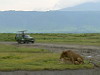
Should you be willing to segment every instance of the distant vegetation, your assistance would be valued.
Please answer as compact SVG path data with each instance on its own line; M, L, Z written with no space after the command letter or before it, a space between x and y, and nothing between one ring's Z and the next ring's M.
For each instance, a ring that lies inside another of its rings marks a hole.
M83 33L79 34L74 34L68 33L70 34L56 33L30 33L31 36L35 38L36 42L41 43L50 43L65 44L74 44L89 45L95 45L100 46L100 34L98 33L87 33L81 34ZM1 33L0 36L0 41L15 41L15 34L11 33Z

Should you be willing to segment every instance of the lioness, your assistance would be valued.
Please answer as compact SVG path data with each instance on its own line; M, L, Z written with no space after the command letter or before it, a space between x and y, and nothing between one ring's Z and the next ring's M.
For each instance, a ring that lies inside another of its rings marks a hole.
M76 61L79 65L80 64L84 63L83 57L80 55L70 50L66 51L63 51L60 57L60 59L62 59L69 58L72 63L75 64L76 64Z

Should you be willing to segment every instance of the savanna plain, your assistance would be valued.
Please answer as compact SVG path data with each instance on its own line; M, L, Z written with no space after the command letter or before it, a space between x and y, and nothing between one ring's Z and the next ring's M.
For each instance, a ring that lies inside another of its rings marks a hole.
M89 62L88 60L84 60L85 63L84 64L76 65L72 64L68 64L60 63L59 58L61 53L59 52L54 52L50 50L46 49L42 47L36 48L34 44L30 46L30 44L26 45L21 44L17 44L17 42L15 40L15 33L0 33L0 42L1 40L0 47L0 70L3 71L21 70L58 70L75 69L89 69L94 68L94 65L90 63L87 62ZM99 47L100 45L100 34L98 33L84 33L76 34L68 33L70 34L58 33L27 33L29 34L33 37L35 38L35 43L51 44L68 45L77 45L92 46ZM7 42L15 42L15 44L7 44L5 43ZM2 42L6 42L4 43Z

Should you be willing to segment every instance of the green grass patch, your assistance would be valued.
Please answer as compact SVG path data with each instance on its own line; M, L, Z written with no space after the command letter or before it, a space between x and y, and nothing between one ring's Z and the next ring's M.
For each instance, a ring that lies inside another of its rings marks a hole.
M59 55L61 54L53 53L0 53L0 70L3 71L19 70L58 70L73 69L86 69L93 68L93 65L91 64L75 65L71 64L70 65L68 64L61 64L59 60Z
M61 62L59 60L60 54L58 53L54 53L50 52L47 50L34 48L30 47L22 46L8 45L0 44L0 71L5 71L20 70L58 70L73 69L86 69L93 68L93 65L91 64L86 64L86 63L82 65L64 64L65 63L61 64Z

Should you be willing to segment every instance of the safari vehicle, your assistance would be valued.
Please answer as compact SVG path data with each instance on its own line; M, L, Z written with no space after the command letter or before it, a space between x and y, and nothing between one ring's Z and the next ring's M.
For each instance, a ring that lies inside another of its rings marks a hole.
M29 35L28 36L25 32L27 31L25 30L23 31L18 31L18 32L15 37L15 39L18 43L22 44L23 43L31 43L29 42L34 43L35 41L35 39Z

